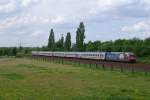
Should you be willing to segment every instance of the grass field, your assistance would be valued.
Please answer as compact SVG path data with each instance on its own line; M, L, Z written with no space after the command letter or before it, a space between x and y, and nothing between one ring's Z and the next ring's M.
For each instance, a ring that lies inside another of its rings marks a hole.
M138 74L133 74L129 73L129 74L117 72L118 71L110 71L96 70L83 67L81 67L70 65L64 65L45 62L35 61L27 59L14 59L10 58L12 59L0 59L0 100L150 100L150 76L146 76Z

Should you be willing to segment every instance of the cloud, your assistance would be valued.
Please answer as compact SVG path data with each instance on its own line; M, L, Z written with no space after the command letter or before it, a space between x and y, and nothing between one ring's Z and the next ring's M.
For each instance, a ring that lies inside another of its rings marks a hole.
M29 7L30 6L32 6L36 4L36 2L37 4L39 0L1 0L0 3L0 13L10 13L15 12L19 10L23 10Z
M13 28L17 28L24 27L29 25L33 25L34 24L35 25L47 23L49 22L49 19L37 16L34 16L26 14L22 14L22 15L12 17L4 19L5 20L0 21L0 29L3 30Z
M150 21L140 21L142 22L138 22L132 25L126 26L125 26L121 29L123 32L134 33L149 33L150 35Z
M21 3L23 7L27 7L32 4L38 3L40 1L38 0L21 0Z
M14 1L9 1L8 3L4 3L4 1L2 4L2 2L3 0L0 2L0 12L2 13L6 12L6 13L14 11L16 9L16 5Z
M37 37L43 34L41 33L43 32L40 32L36 31L38 32L34 31L36 32L31 33L30 37L32 38L33 37Z
M76 29L77 28L80 21L84 21L86 25L86 30L87 38L89 35L89 40L95 40L94 36L101 36L97 39L103 40L105 38L105 40L116 39L114 33L126 32L126 33L135 33L139 32L144 33L148 33L150 28L150 22L145 20L150 20L150 1L148 0L60 0L59 2L55 0L0 0L0 39L5 36L6 40L12 40L7 38L13 37L30 37L31 41L38 38L42 40L44 40L48 37L48 33L50 29L50 28L54 28L56 36L56 38L58 38L60 34L70 31L73 33L73 37L75 37L75 33ZM103 38L105 32L106 33L110 35L109 37L104 37ZM123 35L123 38L128 38L128 34L127 35ZM21 40L17 38L16 42L17 41ZM137 36L136 34L131 37ZM140 37L140 33L138 36ZM145 36L142 37L146 37L146 34Z
M95 2L95 4L89 11L90 14L95 14L95 16L98 16L103 15L111 17L111 19L116 18L120 18L118 19L125 18L134 18L149 17L150 15L149 13L150 9L150 1L148 0L104 0L106 1L101 0L97 0L97 2Z
M5 19L0 21L0 34L4 36L4 35L8 37L18 37L22 36L26 37L29 36L36 37L40 35L39 33L41 32L42 33L46 33L45 30L47 31L46 27L47 29L49 25L50 22L51 24L51 20L48 18L43 17L39 16L33 16L29 14L22 14L22 15L11 17Z
M2 20L0 20L0 34L5 34L9 36L24 36L24 35L32 37L37 37L44 33L48 33L50 29L50 27L48 26L55 27L61 27L65 24L63 22L67 23L67 20L63 17L50 17L50 18L42 16L35 16L34 14L34 16L30 14L23 14L16 16L7 18Z

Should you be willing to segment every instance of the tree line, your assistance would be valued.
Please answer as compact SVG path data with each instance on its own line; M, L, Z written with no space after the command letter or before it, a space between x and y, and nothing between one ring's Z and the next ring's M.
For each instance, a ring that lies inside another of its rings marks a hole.
M51 29L50 34L49 40L48 43L47 50L52 51L77 51L84 52L82 51L91 52L99 52L97 51L106 52L133 52L138 56L145 56L150 55L150 37L143 40L139 39L140 38L126 39L120 39L113 41L107 41L103 42L99 40L95 41L90 41L87 43L84 42L85 38L85 27L83 22L82 21L77 29L76 34L76 43L73 44L71 41L71 34L72 33L68 32L64 43L64 38L62 34L62 36L59 40L55 42L55 38L53 29Z
M85 46L84 42L85 36L85 27L83 22L81 22L76 32L76 39L75 50L73 50L74 47L72 45L71 38L71 34L69 31L64 39L64 37L62 34L61 38L57 41L55 43L55 38L54 31L55 30L51 29L48 41L48 44L46 48L44 49L51 51L84 51L84 46Z
M0 56L6 56L4 55L12 56L16 56L17 52L17 48L16 47L8 48L4 47L6 48L2 47L4 48L0 48Z
M0 57L11 56L21 56L26 55L31 53L31 51L38 51L43 50L43 48L35 47L25 47L19 46L21 47L0 47Z
M132 52L136 54L138 56L150 56L150 38L147 38L143 40L136 38L132 38L134 39L120 39L113 41L108 41L104 42L98 41L93 41L95 42L89 41L89 42L84 45L86 45L85 48L86 46L86 51L99 51L114 52Z
M85 43L85 26L83 22L80 22L79 26L76 31L76 42L74 43L72 43L71 38L71 33L69 32L68 31L65 37L64 37L63 33L58 41L55 41L55 34L53 29L51 29L49 34L48 42L47 46L39 47L33 47L35 48L27 47L16 47L2 48L1 46L0 51L0 56L15 56L21 54L28 54L32 52L30 51L69 51L90 52L100 52L98 51L105 52L133 52L138 56L150 56L150 37L143 40L138 38L128 39L120 39L113 41L107 41L103 42L99 40L95 41L90 41L87 43Z
M50 34L48 41L48 45L47 45L46 49L52 51L70 51L71 49L71 34L72 33L68 32L65 39L64 39L63 33L60 39L55 43L55 38L53 29L51 29Z

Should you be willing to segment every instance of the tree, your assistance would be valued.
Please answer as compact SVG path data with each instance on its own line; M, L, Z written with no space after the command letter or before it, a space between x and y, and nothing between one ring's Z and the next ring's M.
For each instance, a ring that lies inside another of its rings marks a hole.
M64 51L64 38L62 33L62 37L56 42L56 45L57 51Z
M92 42L93 41L89 41L87 44L86 49L86 51L90 51L90 52L94 51L94 46Z
M60 47L61 51L64 51L64 38L63 33L60 40Z
M65 43L65 49L66 51L70 51L71 49L71 35L69 31L66 36Z
M95 41L94 43L93 41L94 51L100 51L101 49L100 45L101 47L101 41Z
M144 51L145 55L150 55L150 51L149 53L150 49L150 36L148 39L147 37L144 41L144 47L145 47Z
M12 55L15 56L17 55L17 48L15 46L12 50Z
M71 50L72 51L76 51L77 50L76 47L76 43L72 43Z
M48 41L48 48L50 51L54 51L55 49L55 40L54 33L53 29L51 29L50 34Z
M77 51L84 51L84 46L85 32L85 27L83 22L81 22L76 32L76 45Z

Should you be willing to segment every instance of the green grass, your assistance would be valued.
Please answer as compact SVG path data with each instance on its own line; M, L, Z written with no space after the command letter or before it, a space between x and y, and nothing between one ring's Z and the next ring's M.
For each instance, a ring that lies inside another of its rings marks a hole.
M5 78L12 80L20 80L25 78L21 75L15 73L11 73L9 74L1 74L1 76L3 76Z
M92 69L84 67L79 67L76 65L61 65L63 64L44 62L27 59L13 59L9 58L11 59L0 59L0 100L150 100L150 76L146 76L138 74L126 73L121 73L118 71L107 71Z

